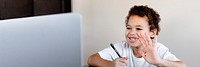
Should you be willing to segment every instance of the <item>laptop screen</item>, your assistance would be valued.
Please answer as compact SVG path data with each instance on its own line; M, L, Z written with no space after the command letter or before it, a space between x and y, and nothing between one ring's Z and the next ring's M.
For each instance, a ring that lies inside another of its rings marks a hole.
M0 67L81 67L81 36L80 27L81 17L79 14L73 13L65 13L63 14L58 14L52 15L40 16L24 18L13 19L5 20L0 21Z

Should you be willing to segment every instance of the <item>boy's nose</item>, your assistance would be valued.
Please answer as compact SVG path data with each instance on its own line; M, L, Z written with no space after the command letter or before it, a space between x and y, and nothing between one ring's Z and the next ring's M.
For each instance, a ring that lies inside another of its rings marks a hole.
M138 33L134 30L131 30L130 33L132 35L136 35Z

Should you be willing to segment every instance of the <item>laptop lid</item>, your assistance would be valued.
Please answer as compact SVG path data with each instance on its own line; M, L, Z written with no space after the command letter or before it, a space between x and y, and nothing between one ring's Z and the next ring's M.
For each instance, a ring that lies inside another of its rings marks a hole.
M1 20L0 23L0 67L81 67L81 45L80 26L81 18L79 14L73 13L66 13L62 14L56 14L52 15L40 16L24 18L13 19L5 20Z

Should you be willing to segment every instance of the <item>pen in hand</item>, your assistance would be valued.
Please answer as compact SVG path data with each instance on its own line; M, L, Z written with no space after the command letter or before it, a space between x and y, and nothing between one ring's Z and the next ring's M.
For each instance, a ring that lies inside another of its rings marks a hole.
M120 58L122 58L119 54L117 50L115 48L112 43L110 45L114 50Z

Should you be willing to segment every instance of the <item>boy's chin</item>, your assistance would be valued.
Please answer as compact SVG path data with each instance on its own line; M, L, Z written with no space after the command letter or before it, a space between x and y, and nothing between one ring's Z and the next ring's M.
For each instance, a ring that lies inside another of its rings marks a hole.
M139 47L142 45L138 43L130 43L128 44L132 47L136 47L134 48Z

